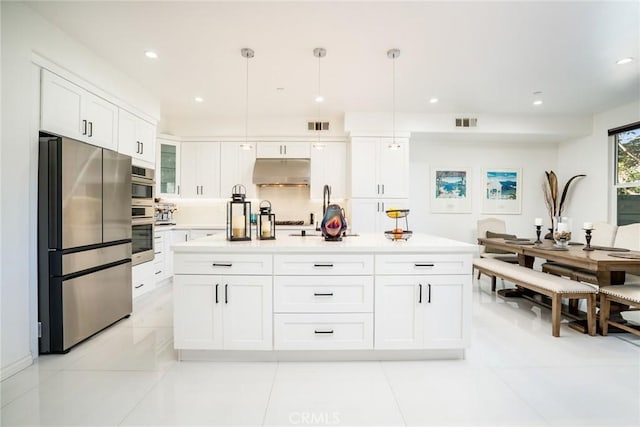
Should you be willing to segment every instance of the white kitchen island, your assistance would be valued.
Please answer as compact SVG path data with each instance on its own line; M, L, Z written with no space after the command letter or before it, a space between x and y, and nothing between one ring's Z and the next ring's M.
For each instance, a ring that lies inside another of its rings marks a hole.
M345 237L342 242L327 242L317 236L277 236L276 240L228 242L222 234L174 245L174 345L180 354L180 359L257 360L366 360L389 359L462 358L470 343L472 279L472 261L478 246L435 236L416 234L409 240L391 241L379 233Z

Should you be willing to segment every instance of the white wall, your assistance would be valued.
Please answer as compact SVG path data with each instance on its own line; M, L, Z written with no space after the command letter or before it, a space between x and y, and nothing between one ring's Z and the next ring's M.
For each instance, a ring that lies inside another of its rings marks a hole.
M593 132L588 136L564 142L560 145L558 153L559 164L558 169L561 184L574 175L581 173L588 175L580 183L573 188L572 195L567 213L573 218L575 223L606 221L612 223L616 222L614 206L615 202L614 194L611 190L613 182L613 171L612 167L613 157L612 145L609 140L607 130L640 121L640 101L595 115L593 121Z
M100 88L117 99L154 117L159 117L159 103L136 83L95 55L84 46L44 20L27 6L18 2L1 2L2 84L2 132L0 184L1 202L1 246L0 321L1 327L0 378L4 378L27 366L37 354L37 306L36 235L37 175L37 145L39 90L38 68L31 61L34 52Z
M545 224L549 222L544 203L541 185L545 170L556 169L557 144L521 144L478 142L429 142L412 139L410 145L410 175L411 179L409 227L414 231L425 232L475 244L477 220L482 217L498 217L506 222L507 230L521 237L534 237L534 218L543 217ZM482 213L482 168L522 168L522 213L517 215L486 215ZM471 168L471 179L468 184L471 192L472 204L472 213L431 213L429 200L431 180L430 171L434 167L466 167Z

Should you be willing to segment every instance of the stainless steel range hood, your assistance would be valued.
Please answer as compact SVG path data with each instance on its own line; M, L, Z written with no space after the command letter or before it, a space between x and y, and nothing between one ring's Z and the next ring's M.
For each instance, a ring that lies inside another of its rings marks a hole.
M308 186L310 181L310 159L281 159L259 158L255 161L253 173L253 183L259 186Z

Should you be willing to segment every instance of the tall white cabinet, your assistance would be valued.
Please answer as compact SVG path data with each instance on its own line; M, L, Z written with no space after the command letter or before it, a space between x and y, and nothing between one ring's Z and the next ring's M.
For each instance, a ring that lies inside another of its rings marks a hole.
M395 223L385 215L385 210L390 208L407 209L409 201L409 143L407 138L395 138L395 144L391 138L353 137L349 145L349 155L351 162L350 177L350 190L351 196L350 207L351 227L358 232L380 232L394 228Z
M152 124L134 115L123 109L119 109L118 120L118 151L131 156L134 164L141 162L148 165L155 165L155 152L156 148L155 135L155 126Z
M220 197L220 142L181 142L181 194L184 197L199 198L216 198Z
M347 195L346 190L346 176L347 148L345 142L325 142L327 143L311 144L311 160L310 197L313 199L322 199L324 185L331 185L331 199L345 199Z

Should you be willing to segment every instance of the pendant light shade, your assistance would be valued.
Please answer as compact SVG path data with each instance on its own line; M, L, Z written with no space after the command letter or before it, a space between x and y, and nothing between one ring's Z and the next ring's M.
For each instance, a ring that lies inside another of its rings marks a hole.
M318 68L317 93L315 99L316 103L320 103L324 101L324 97L321 91L321 60L326 54L326 49L320 47L314 49L313 52L314 56L318 59Z
M387 57L392 60L393 67L392 72L392 141L389 145L389 148L396 150L401 148L400 145L396 142L395 133L395 109L396 111L395 102L395 63L396 59L400 56L400 50L396 48L387 50Z
M248 142L248 111L249 89L249 59L254 57L254 51L249 48L241 48L241 54L246 60L246 82L245 89L245 140L242 149L249 149L252 147Z

